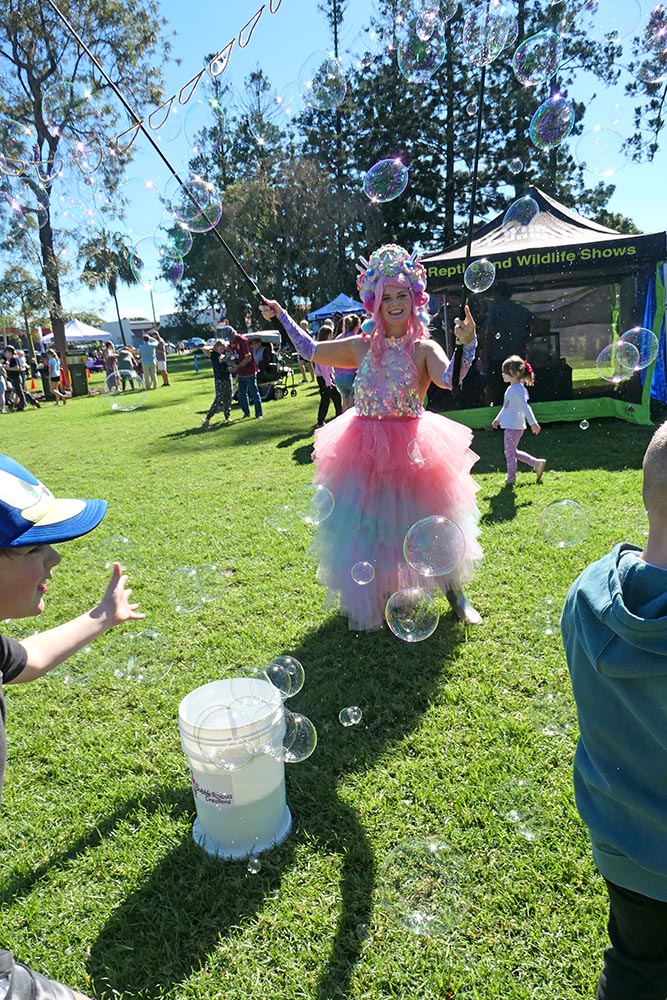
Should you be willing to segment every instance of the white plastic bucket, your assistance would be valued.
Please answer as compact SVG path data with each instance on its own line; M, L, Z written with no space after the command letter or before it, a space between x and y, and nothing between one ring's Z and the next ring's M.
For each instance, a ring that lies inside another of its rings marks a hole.
M283 705L280 693L270 682L256 678L231 678L211 682L190 692L181 702L179 708L179 725L182 747L189 761L197 816L193 829L193 837L209 854L230 859L256 854L283 841L291 830L291 815L286 804L284 766L282 749L285 726Z

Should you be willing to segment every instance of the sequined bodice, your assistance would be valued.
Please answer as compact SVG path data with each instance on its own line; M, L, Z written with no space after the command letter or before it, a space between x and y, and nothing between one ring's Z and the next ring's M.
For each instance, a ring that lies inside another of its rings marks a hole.
M360 415L374 418L391 417L417 417L423 412L422 402L417 390L415 366L405 348L405 338L386 338L385 349L379 362L369 350L358 369L354 385L355 408Z

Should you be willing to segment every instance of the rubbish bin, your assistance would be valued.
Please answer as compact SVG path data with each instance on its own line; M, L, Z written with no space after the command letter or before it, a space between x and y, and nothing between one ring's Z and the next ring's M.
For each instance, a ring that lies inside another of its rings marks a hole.
M39 365L39 372L41 379L44 397L45 400L50 401L56 400L51 391L49 369L47 365Z
M86 363L87 359L85 354L67 354L67 365L71 382L71 387L73 396L83 396L89 394L87 369Z

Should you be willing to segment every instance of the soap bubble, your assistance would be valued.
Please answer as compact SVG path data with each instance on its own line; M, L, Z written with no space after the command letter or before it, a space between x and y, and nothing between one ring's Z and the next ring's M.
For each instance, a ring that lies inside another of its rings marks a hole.
M354 582L361 586L369 585L375 579L375 571L374 566L370 563L365 561L361 561L353 564L351 571L351 575Z
M401 844L389 852L382 865L379 876L379 892L380 906L391 922L417 935L438 937L452 934L467 910L459 875L461 863L445 842L437 839L412 839Z
M304 103L308 107L324 111L330 111L340 106L344 101L347 91L347 84L345 74L341 62L332 54L321 50L312 54L302 65L297 74L297 83L300 95Z
M129 538L123 535L112 535L99 542L98 552L105 569L112 570L114 562L119 562L124 571L133 571L140 565L141 559L137 545Z
M369 924L361 923L356 926L355 932L356 936L359 941L364 942L368 940L370 936L370 931Z
M548 830L548 823L545 817L545 808L539 791L526 779L512 779L496 791L496 807L505 820L512 824L518 834L529 842L534 842L542 838Z
M363 185L364 192L373 203L386 203L400 196L406 189L409 178L409 171L398 156L397 158L380 160L369 169L364 178Z
M547 597L538 601L534 610L534 622L539 631L546 635L553 635L559 633L559 624L562 607L554 598Z
M474 117L478 112L479 108L479 104L476 98L473 98L466 106L466 112L469 117Z
M580 544L587 538L589 530L589 520L585 509L576 501L568 499L553 502L546 507L542 513L540 522L542 533L548 542L558 548L566 548Z
M293 508L289 505L279 505L273 509L265 520L265 524L269 527L281 533L286 533L292 530L294 523L295 514Z
M617 384L630 378L639 364L640 354L636 346L632 343L627 343L620 340L606 346L599 354L595 364L597 375L601 378L613 384Z
M247 867L247 873L253 875L259 873L262 867L261 862L258 858L252 857L248 860Z
M529 126L529 135L534 145L541 150L549 150L561 144L571 133L575 120L574 110L570 102L559 94L550 97L543 102L534 113Z
M221 733L234 732L234 727L237 721L237 708L242 706L247 710L250 706L260 708L264 703L250 695L246 695L245 699L240 699L236 706L233 699L228 702L208 705L202 710L193 722L193 731L195 740L202 757L208 764L230 773L241 771L249 765L256 755L256 749L249 741L236 736L221 738Z
M295 496L294 510L296 514L303 523L313 525L319 525L331 515L334 507L334 496L325 486L316 484L307 484L299 489Z
M286 763L298 763L311 756L317 746L317 734L313 723L305 716L295 713L291 713L294 725L294 737L291 741L289 746L284 749L283 758Z
M610 3L605 0L587 0L577 17L578 24L584 36L594 42L616 44L631 34L639 24L641 17L641 7L637 0L626 0L622 3Z
M113 668L113 677L139 684L148 684L162 681L171 670L171 645L158 630L147 628L137 632L118 632L105 654Z
M423 440L421 441L414 437L408 444L407 449L407 453L410 461L417 465L426 465L430 460L432 456L432 449L429 443Z
M425 5L420 12L416 22L416 32L419 38L423 41L430 39L435 29L439 26L443 26L454 17L459 5L458 0L426 0Z
M524 169L524 164L521 158L517 157L513 157L509 162L509 168L511 173L515 175L521 173Z
M510 9L501 4L493 5L484 0L470 7L465 19L463 30L463 47L470 60L478 66L489 65L515 36L516 22Z
M531 195L525 195L514 201L507 210L503 218L502 227L505 231L509 231L521 229L529 226L538 215L540 210L538 202Z
M350 706L340 710L338 717L341 724L345 727L350 727L359 724L362 718L362 710L357 706Z
M177 223L193 233L204 233L214 228L220 220L222 213L222 202L219 194L212 184L199 175L191 173L182 185L175 190L173 182L168 185L165 195L165 200ZM169 196L169 190L173 190L173 196Z
M406 561L415 571L424 576L430 577L447 575L457 567L463 558L465 551L465 538L462 530L458 524L445 516L433 515L420 520L410 527L404 538L403 551Z
M635 327L624 332L619 339L619 343L624 343L632 345L637 351L639 356L637 361L634 366L634 370L642 370L650 366L657 357L659 348L659 341L653 331L647 328L639 327Z
M537 730L547 737L564 735L575 727L576 719L576 712L572 703L560 695L552 692L542 692L532 699L528 712L528 716Z
M108 375L105 380L104 389L104 395L112 411L123 412L132 412L139 408L144 402L146 398L146 390L142 379L135 370L122 369Z
M486 258L482 258L469 264L464 273L464 284L472 293L480 293L488 290L495 281L496 271L495 265Z
M512 63L515 76L525 86L534 86L548 81L555 74L563 59L564 49L562 39L554 31L547 29L525 39L516 49L513 58Z
M575 158L580 165L591 173L604 180L609 179L627 164L627 156L623 149L624 138L621 134L613 130L597 125L582 134L577 140L574 148Z
M439 614L434 599L424 591L418 588L407 588L398 591L391 595L386 604L385 613L387 624L392 632L399 638L410 643L421 641L433 634L439 622Z
M586 430L588 429L590 425L588 420L585 419L580 422L579 426L581 430Z
M266 674L272 685L280 691L283 700L294 696L302 689L305 679L305 671L300 661L290 655L279 655L273 659L265 669Z
M48 677L56 678L69 685L85 684L95 675L101 671L107 662L99 645L90 644L85 646L72 656L49 671ZM22 638L15 635L14 638Z
M430 35L425 39L421 37L419 19L409 22L406 36L399 42L397 50L397 62L400 72L409 82L418 84L428 82L444 62L446 51L445 37L435 22Z
M196 570L192 567L180 567L169 574L167 585L167 599L169 604L177 613L186 614L192 613L201 607L201 598L196 581Z

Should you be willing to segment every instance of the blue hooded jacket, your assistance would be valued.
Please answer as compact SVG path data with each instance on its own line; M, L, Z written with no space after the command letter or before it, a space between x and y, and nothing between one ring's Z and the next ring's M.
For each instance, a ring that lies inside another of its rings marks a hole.
M570 588L561 618L561 629L578 713L580 736L574 760L574 782L577 807L591 837L594 861L606 879L654 899L667 900L667 571L638 559L641 549L625 543L588 567Z

